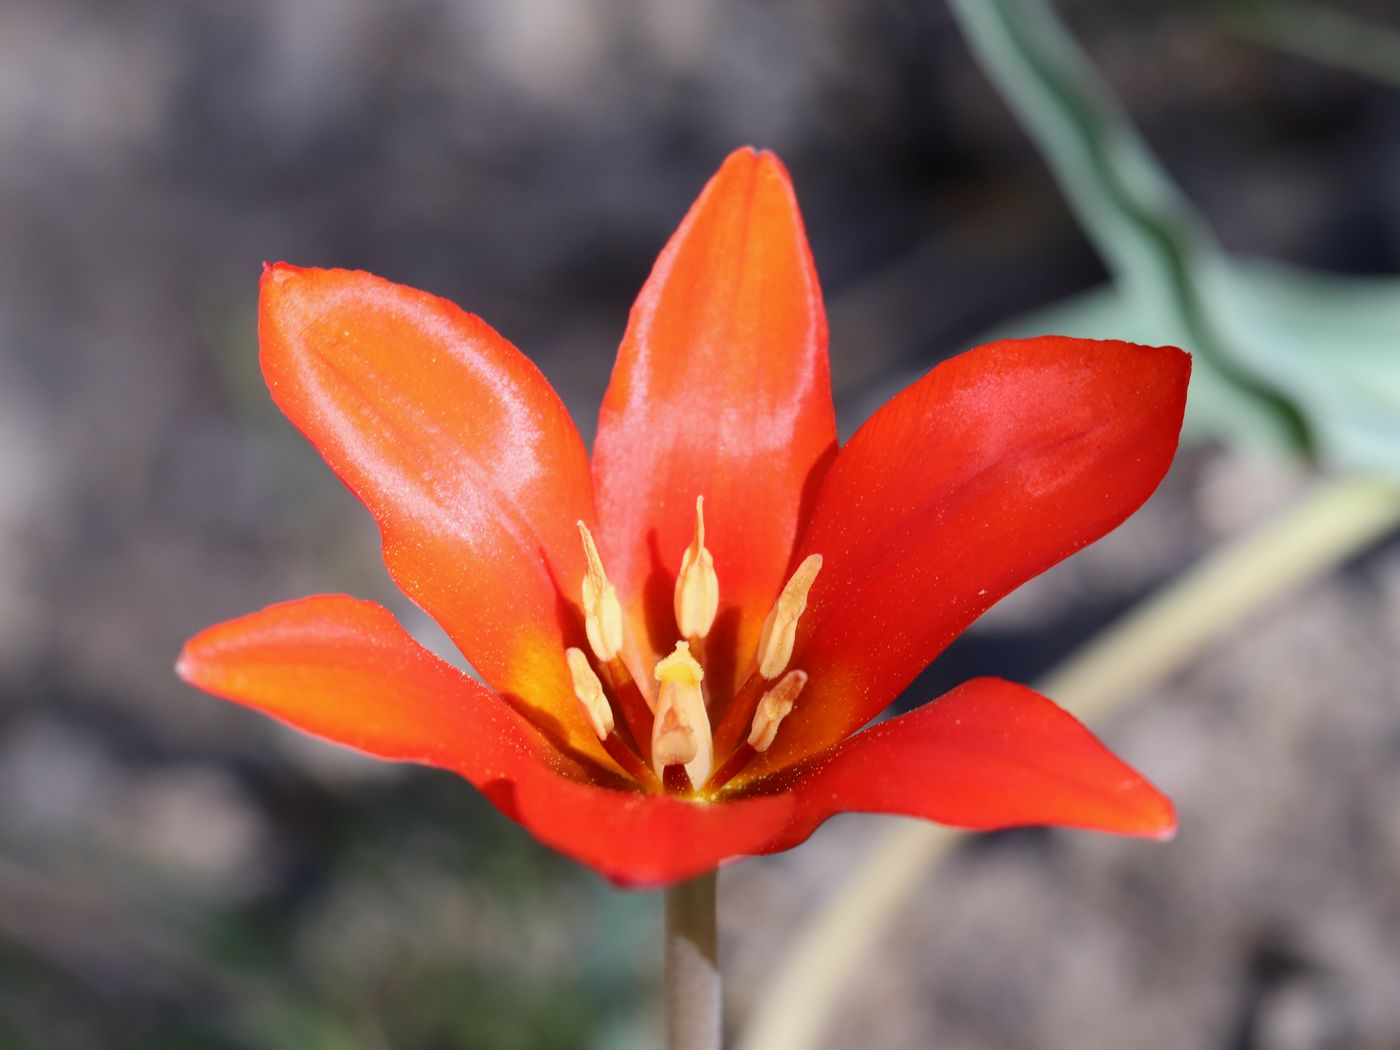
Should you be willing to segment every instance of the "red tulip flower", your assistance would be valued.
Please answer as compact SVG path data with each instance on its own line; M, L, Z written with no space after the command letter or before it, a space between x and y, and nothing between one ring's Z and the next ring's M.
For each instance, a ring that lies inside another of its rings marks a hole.
M359 272L268 266L261 281L261 364L273 398L377 519L390 575L445 630L481 679L463 674L416 643L382 606L341 595L306 597L210 628L188 642L177 667L187 681L316 735L386 759L423 763L458 772L542 841L624 885L665 884L707 871L732 858L792 848L838 810L903 814L976 830L1044 823L1163 838L1175 829L1171 803L1049 699L1003 679L978 678L909 713L866 727L963 629L1008 592L1121 523L1160 483L1177 445L1190 365L1181 350L1053 337L992 343L944 362L892 399L839 447L831 399L823 302L791 184L774 156L741 149L723 163L664 250L633 309L601 411L592 459L562 402L538 370L487 323L444 300Z

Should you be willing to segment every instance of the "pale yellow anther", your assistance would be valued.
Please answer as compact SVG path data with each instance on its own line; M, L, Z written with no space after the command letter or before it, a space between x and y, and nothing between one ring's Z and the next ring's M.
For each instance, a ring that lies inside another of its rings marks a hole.
M806 608L808 594L822 566L822 556L814 553L803 560L783 589L763 626L758 651L759 671L763 678L771 680L782 674L791 658L798 620Z
M654 673L659 686L652 741L653 767L658 776L663 777L667 765L683 765L693 786L699 788L708 779L713 766L713 739L701 685L703 669L690 653L688 643L680 640L672 653L657 663Z
M674 592L674 610L680 633L684 638L703 638L709 633L716 616L719 598L719 587L711 553L704 546L703 496L698 496L696 502L696 526L693 540L684 553Z
M792 670L783 676L772 688L765 692L759 702L747 743L758 752L764 752L772 745L781 722L792 710L795 702L808 680L807 674L800 670Z
M586 632L590 646L596 657L605 664L616 658L623 647L623 624L622 611L614 588L606 576L594 541L586 525L580 520L578 526L582 539L587 562L587 572L583 579L581 589Z
M585 654L579 648L567 648L566 659L571 675L574 693L600 741L606 740L614 728L614 716L600 680L592 668Z

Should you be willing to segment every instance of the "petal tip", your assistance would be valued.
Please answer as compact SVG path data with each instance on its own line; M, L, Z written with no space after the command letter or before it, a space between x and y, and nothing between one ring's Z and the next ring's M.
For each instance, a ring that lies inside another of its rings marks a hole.
M296 266L284 261L263 261L262 266L262 281L285 279L305 272L305 268Z
M186 684L198 689L209 691L209 685L211 669L208 657L207 636L217 628L211 627L187 640L182 647L174 663L173 669L176 676Z
M209 636L218 629L219 624L205 629L186 640L181 649L174 664L174 673L183 681L198 688L204 688L201 678L208 670Z
M745 145L730 153L721 167L718 176L727 179L748 179L756 186L766 182L777 181L793 198L793 207L796 207L790 173L778 154L768 149Z
M192 655L190 655L188 643L180 652L174 664L174 673L183 681L193 684L193 678L194 672Z
M778 154L768 149L761 149L756 151L756 159L760 171L771 172L779 176L785 181L790 181L790 176L787 167Z
M761 180L775 178L784 185L790 186L791 180L788 170L779 156L774 151L745 144L731 152L725 159L716 176L717 181L748 180L757 183Z
M1157 355L1163 369L1178 374L1183 383L1189 378L1192 368L1192 355L1182 348L1168 344L1152 346L1139 346L1135 344L1126 344L1142 352L1150 352Z
M1171 362L1171 366L1181 372L1184 377L1189 377L1193 366L1193 357L1189 352L1179 347L1167 344L1151 348L1160 353Z
M1172 801L1165 796L1159 796L1160 810L1157 821L1145 830L1145 836L1159 842L1170 842L1176 838L1179 828L1176 810Z
M304 268L280 261L274 262L264 261L259 281L260 306L266 307L269 299L274 293L286 287L288 283L309 272Z
M744 144L734 149L727 155L724 164L739 162L746 162L752 164L759 164L782 163L776 152L768 148L749 144Z

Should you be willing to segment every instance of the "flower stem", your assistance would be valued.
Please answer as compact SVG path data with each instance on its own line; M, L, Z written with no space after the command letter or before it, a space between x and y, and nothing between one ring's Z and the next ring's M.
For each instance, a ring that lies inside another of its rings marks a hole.
M721 1043L721 980L717 955L716 911L716 873L712 871L668 888L665 892L666 929L665 938L665 1000L668 1050L719 1050Z
M1115 623L1036 686L1084 719L1100 720L1180 667L1221 634L1265 606L1318 577L1400 526L1400 483L1348 475L1324 482L1298 504L1212 553L1161 592ZM923 885L930 869L960 841L964 833L935 825L901 821L893 827L794 940L739 1043L739 1050L804 1050L817 1045L829 1020L840 1004L840 992L908 898Z

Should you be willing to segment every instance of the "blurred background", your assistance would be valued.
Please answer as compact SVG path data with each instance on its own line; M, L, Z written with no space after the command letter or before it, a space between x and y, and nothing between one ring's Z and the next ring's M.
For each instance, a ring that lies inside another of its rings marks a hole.
M834 381L843 437L888 395L1003 320L1100 285L1107 274L1033 145L976 63L943 2L671 0L246 0L5 0L0 6L0 1048L627 1048L653 1045L658 1029L659 897L619 892L537 845L452 775L361 760L182 686L170 669L183 638L209 623L305 593L340 590L386 602L428 641L441 640L386 579L372 522L271 404L258 376L254 313L261 261L357 267L446 296L485 317L542 366L589 438L629 305L663 242L725 153L744 142L776 149L792 170L830 306ZM936 870L842 996L830 1048L1396 1048L1400 1040L1400 547L1390 541L1256 617L1102 728L1106 739L1178 800L1183 831L1171 846L1038 830L981 837ZM1225 248L1352 276L1400 273L1400 66L1382 49L1332 47L1301 15L1319 6L1064 0L1060 13ZM1199 442L1186 449L1157 497L1124 528L993 609L910 693L912 703L980 672L1029 681L1210 548L1303 496L1317 479L1290 458ZM786 856L743 861L722 876L722 946L735 1025L755 1010L789 939L886 826L876 818L844 817ZM1376 28L1372 44L1400 30L1392 3L1327 4Z

